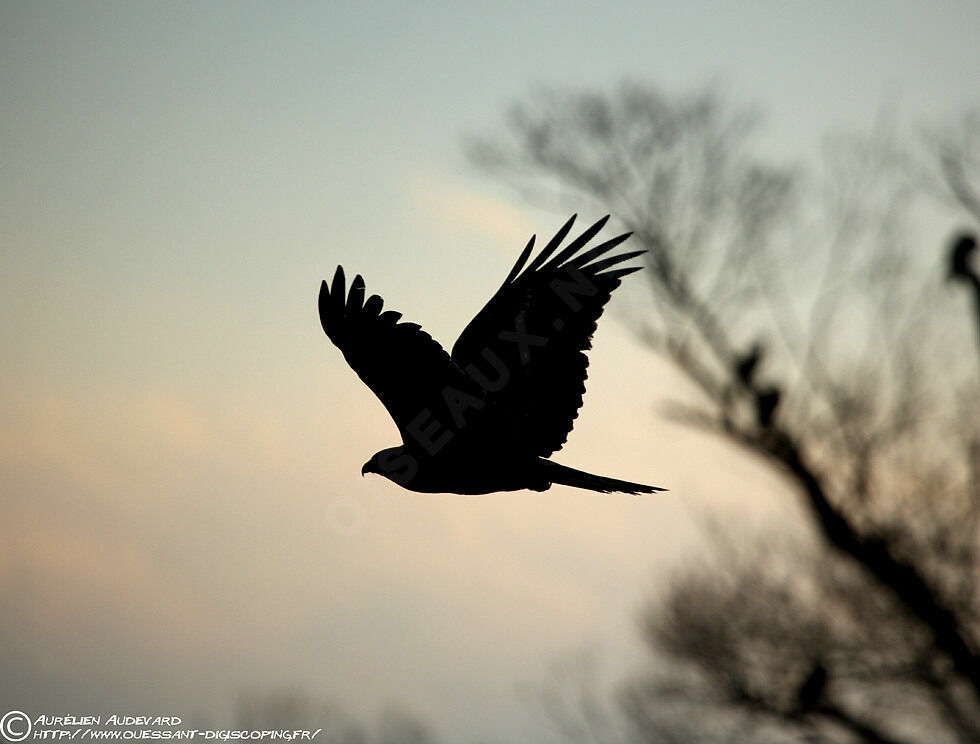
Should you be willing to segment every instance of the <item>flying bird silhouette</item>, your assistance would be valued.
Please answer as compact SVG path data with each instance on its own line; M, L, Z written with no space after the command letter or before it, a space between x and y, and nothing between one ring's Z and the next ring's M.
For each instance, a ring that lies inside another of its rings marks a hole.
M376 473L412 491L475 494L524 489L543 491L555 483L601 492L648 493L665 489L587 473L545 459L564 444L583 401L588 362L586 354L603 308L623 277L642 268L616 266L645 252L641 250L603 257L629 237L629 232L583 251L609 219L605 216L558 252L575 219L574 214L529 264L535 239L533 235L498 291L465 328L449 354L418 325L400 321L401 313L383 309L383 300L375 294L366 298L363 277L356 275L347 291L344 270L339 265L330 284L322 281L318 303L320 322L327 336L340 349L349 365L382 402L399 429L403 444L378 451L362 468L362 473Z

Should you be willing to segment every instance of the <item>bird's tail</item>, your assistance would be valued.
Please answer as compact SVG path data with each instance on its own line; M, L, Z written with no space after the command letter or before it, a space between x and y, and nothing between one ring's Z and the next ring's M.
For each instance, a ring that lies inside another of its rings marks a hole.
M658 492L666 489L592 474L565 466L542 458L538 461L542 464L545 477L552 483L571 486L603 493L620 492L633 494Z

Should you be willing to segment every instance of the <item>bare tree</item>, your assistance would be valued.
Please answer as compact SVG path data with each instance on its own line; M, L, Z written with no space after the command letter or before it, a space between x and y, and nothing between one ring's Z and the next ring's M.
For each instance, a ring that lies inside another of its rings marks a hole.
M766 555L721 578L689 576L645 622L647 639L699 668L715 695L706 701L762 717L795 735L841 737L865 741L980 741L980 632L976 586L980 472L980 380L966 317L942 275L942 239L916 232L927 191L912 166L913 153L886 120L869 135L830 138L818 172L773 166L753 152L757 114L730 107L715 92L673 97L630 83L609 94L546 92L512 110L506 136L470 145L473 161L537 196L570 197L616 215L646 249L652 310L636 319L637 329L653 348L669 357L698 388L698 400L675 405L674 414L727 440L774 467L805 506L823 548L814 561L784 560L795 569L772 578L762 569ZM960 163L972 162L962 150L939 159L945 185L967 212L978 205ZM633 690L634 719L653 698ZM915 721L939 726L924 739Z
M769 537L748 549L720 538L710 571L703 566L680 573L662 602L652 603L644 614L643 635L653 648L664 649L680 663L694 668L681 686L676 675L652 674L626 685L634 710L655 709L666 700L697 701L703 706L738 710L737 730L753 741L760 726L781 731L783 741L803 737L823 741L912 742L970 741L976 722L948 700L944 684L939 681L929 636L893 595L838 553Z

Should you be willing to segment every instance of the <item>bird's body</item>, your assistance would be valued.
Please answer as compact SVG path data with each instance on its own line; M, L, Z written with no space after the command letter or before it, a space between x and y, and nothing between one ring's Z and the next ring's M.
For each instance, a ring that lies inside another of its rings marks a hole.
M392 473L394 481L414 491L430 493L452 493L472 495L523 489L544 490L551 485L538 471L536 458L528 458L521 453L500 448L486 449L466 454L450 453L431 456L420 450L402 446L382 450L363 472ZM400 478L406 476L403 483Z
M499 290L464 330L449 354L416 324L400 322L400 313L382 312L383 302L376 294L365 299L364 281L358 274L347 291L343 269L339 266L330 285L323 281L319 298L319 315L325 333L340 348L351 367L381 400L398 426L403 445L378 452L362 467L362 473L375 472L413 491L475 494L526 489L542 491L557 483L599 491L651 492L662 489L585 473L545 459L564 444L582 402L591 337L602 310L621 278L640 267L610 268L641 253L633 252L599 259L629 236L622 235L587 251L580 251L605 223L605 217L553 256L574 222L573 216L529 265L533 237Z

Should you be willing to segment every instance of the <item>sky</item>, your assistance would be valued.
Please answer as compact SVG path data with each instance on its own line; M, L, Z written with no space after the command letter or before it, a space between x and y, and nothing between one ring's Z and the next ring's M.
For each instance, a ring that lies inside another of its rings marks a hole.
M662 416L664 403L690 393L674 371L635 340L614 298L596 337L585 404L560 463L671 489L655 497L605 496L565 488L478 497L412 494L359 470L374 451L398 443L393 423L320 331L315 305L319 283L341 264L447 347L503 279L530 233L551 234L568 216L542 210L466 163L461 145L467 135L499 132L508 106L543 85L611 89L627 78L679 93L715 84L734 101L760 105L767 114L759 145L774 158L806 158L830 129L867 128L892 101L909 121L940 120L977 104L980 6L972 2L503 2L499 3L0 2L0 597L0 708L46 713L226 716L241 693L294 688L366 716L392 704L425 718L448 741L507 741L534 736L536 718L519 691L545 678L549 664L584 647L597 650L611 678L642 662L636 612L697 547L705 515L732 515L733 531L760 519L794 519L795 508L764 468Z

